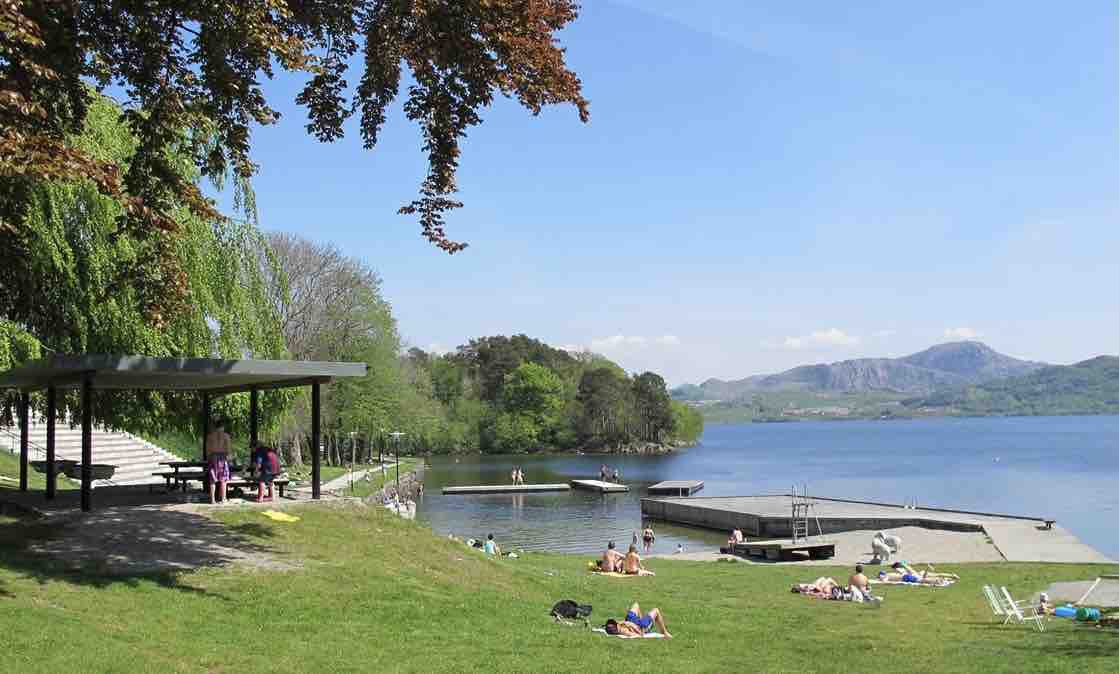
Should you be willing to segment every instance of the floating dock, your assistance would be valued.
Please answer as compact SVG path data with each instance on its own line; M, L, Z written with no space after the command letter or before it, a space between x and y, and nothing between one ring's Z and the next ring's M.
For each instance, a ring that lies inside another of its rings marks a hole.
M582 479L571 481L571 486L575 488L596 491L603 493L608 493L629 492L629 487L623 484L613 483L596 480L589 480Z
M572 486L562 483L554 484L495 485L455 486L443 487L442 493L446 495L460 495L485 494L552 492L569 491Z
M648 487L647 492L651 495L674 496L683 497L690 496L704 488L704 482L699 480L670 480L663 481Z
M792 561L806 558L815 560L822 559L829 559L835 556L835 541L814 538L795 542L789 539L749 541L737 544L728 553L744 557L758 557L773 561Z

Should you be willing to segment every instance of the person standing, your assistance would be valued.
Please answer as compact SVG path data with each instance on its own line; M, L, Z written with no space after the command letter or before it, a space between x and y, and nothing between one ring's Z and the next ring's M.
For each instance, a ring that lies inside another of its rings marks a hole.
M209 481L209 495L211 504L216 504L215 491L222 502L226 502L226 490L230 475L228 457L231 445L231 437L225 431L226 421L220 417L215 423L214 429L206 436L205 443L207 466Z
M643 531L642 538L645 553L649 554L655 541L655 534L650 526L646 526Z

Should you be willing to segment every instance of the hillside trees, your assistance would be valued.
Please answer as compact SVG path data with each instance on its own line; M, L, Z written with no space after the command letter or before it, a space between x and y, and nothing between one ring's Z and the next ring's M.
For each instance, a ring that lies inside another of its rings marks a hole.
M37 278L36 260L22 254L35 226L28 219L41 208L40 183L81 184L96 191L111 206L120 245L147 250L136 268L103 267L103 280L158 326L189 305L189 273L176 249L189 234L186 218L210 222L222 217L194 180L198 175L219 183L232 178L241 205L251 217L254 212L250 180L259 169L252 158L252 129L279 119L262 83L279 69L306 74L308 79L295 100L308 111L307 132L326 143L343 137L347 121L357 113L362 144L371 151L378 144L391 104L404 92L404 115L419 126L428 169L416 197L398 211L417 216L424 238L452 254L466 246L446 236L444 213L461 205L454 198L461 140L498 94L515 99L535 115L546 105L570 103L584 122L590 115L577 78L568 68L556 34L578 16L574 0L425 0L405 3L394 0L275 0L119 2L84 0L0 0L0 247L0 265L17 278ZM127 96L127 106L113 111L115 123L126 126L133 140L126 156L98 153L77 140L98 100L90 85L101 91L111 87ZM360 67L352 85L350 69Z

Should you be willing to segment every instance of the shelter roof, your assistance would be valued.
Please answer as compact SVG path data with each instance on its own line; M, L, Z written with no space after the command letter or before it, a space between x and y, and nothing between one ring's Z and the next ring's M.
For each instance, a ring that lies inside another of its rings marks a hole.
M94 388L105 389L200 391L218 394L263 389L302 386L342 377L364 377L368 368L366 363L244 359L238 360L199 358L166 358L130 355L87 354L71 355L56 354L49 357L29 362L0 374L0 388L43 389L53 385L59 388L77 388L86 376L91 377Z

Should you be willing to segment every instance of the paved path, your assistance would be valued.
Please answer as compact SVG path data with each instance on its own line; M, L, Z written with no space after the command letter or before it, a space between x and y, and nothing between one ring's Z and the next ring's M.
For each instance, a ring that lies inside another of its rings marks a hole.
M351 479L351 474L347 473L322 484L321 489L328 491L332 491L342 489L349 486ZM369 473L382 471L381 467L353 471L352 476L353 481L356 482L362 479ZM383 464L383 470L387 473L388 470L395 467L397 463Z

